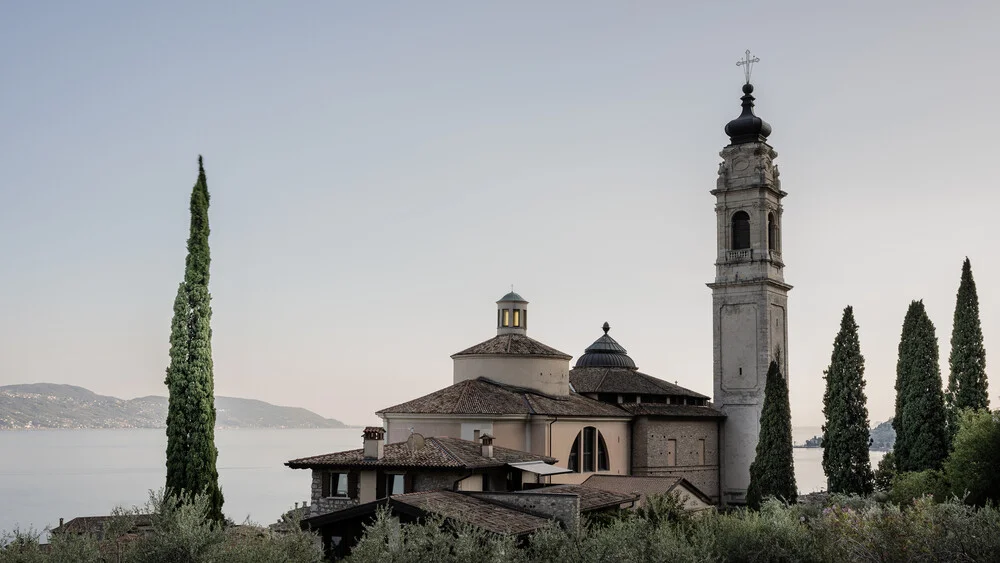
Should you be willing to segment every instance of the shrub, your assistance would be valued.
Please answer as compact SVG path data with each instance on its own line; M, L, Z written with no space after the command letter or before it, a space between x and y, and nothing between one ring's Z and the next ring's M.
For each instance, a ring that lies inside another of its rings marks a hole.
M910 505L917 499L928 495L938 502L943 501L949 494L950 490L942 472L938 470L923 470L925 471L900 473L894 478L889 496L891 501L899 505Z
M990 501L996 503L1000 502L1000 482L997 478L997 474L1000 470L1000 412L976 411L967 410L961 413L959 420L959 428L953 442L953 450L945 464L945 473L953 494L969 503L981 506Z

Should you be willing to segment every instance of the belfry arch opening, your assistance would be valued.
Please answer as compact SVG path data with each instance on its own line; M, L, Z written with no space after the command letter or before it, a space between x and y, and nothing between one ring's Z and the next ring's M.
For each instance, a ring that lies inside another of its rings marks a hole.
M750 237L750 219L748 214L744 211L738 211L732 217L732 241L731 250L740 250L751 248Z
M767 220L768 222L768 250L778 250L778 241L777 224L773 212L769 212Z

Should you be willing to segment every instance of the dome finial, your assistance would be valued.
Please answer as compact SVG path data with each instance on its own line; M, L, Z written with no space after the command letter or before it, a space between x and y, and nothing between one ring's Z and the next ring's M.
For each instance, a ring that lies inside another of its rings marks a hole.
M755 56L751 56L751 52L747 48L744 58L739 60L735 65L743 67L746 83L748 85L750 84L753 64L759 62L759 58Z
M752 56L748 49L744 58L737 62L737 66L743 66L746 83L742 86L743 95L741 99L742 111L739 117L729 122L725 128L725 132L730 138L731 144L735 145L758 142L766 142L767 138L771 132L771 126L753 113L754 101L755 99L751 93L755 90L750 82L753 64L759 61L759 57Z
M607 321L603 324L602 328L605 334L608 334L610 327L609 323Z

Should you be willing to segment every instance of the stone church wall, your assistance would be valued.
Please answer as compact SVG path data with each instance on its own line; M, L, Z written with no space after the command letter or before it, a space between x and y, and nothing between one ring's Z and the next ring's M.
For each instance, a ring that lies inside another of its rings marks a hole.
M672 476L685 478L715 502L719 502L719 425L721 421L716 419L674 419L642 416L636 418L633 424L632 445L632 475L637 476ZM669 456L670 440L674 440L673 459ZM704 460L701 459L701 440L704 440Z

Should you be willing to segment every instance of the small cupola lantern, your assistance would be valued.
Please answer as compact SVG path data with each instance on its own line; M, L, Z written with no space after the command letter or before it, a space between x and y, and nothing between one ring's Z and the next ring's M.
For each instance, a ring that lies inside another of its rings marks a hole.
M515 292L512 291L507 294L497 301L498 312L497 321L497 335L512 334L526 335L526 308L528 303L525 299Z
M371 426L365 428L363 432L363 453L364 459L368 460L381 459L384 453L384 448L385 428Z
M480 436L480 438L482 449L482 456L488 458L493 458L494 454L493 447L493 437L489 434L485 433Z

